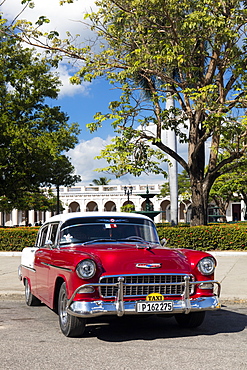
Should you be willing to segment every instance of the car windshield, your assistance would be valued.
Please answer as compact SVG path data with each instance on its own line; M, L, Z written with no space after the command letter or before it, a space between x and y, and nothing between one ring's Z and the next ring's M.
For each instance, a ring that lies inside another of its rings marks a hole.
M77 218L68 220L62 225L60 233L60 245L64 245L72 243L90 243L98 240L101 241L136 241L154 243L159 244L159 239L154 225L151 220L142 219L132 217L115 218L111 217L88 217L86 218Z

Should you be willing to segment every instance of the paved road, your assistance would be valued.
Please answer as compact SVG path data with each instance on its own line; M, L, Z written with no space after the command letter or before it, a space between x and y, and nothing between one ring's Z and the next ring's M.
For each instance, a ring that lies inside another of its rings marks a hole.
M113 318L109 321L100 322L96 320L88 325L83 338L66 338L59 329L58 318L56 314L45 306L37 307L28 307L24 302L24 290L22 284L17 277L17 268L20 262L20 256L0 255L0 370L35 369L55 369L120 370L156 370L167 369L202 370L206 369L223 370L247 370L247 253L221 253L216 255L218 262L216 277L222 284L221 309L213 312L208 312L205 320L202 326L194 330L180 329L173 318L162 318L152 317L148 319Z
M21 300L0 300L0 341L1 345L0 356L0 370L34 369L41 370L51 369L124 370L206 370L210 369L219 370L247 370L247 306L238 304L225 306L220 310L208 313L202 327L195 329L180 329L173 318L113 318L109 320L96 319L88 325L83 338L67 338L60 332L57 315L45 306L37 307L29 307Z

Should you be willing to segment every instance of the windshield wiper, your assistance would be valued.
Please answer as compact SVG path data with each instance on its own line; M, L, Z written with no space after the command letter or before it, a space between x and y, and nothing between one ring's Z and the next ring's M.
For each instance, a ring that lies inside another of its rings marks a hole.
M131 236L126 238L120 239L118 239L118 241L135 242L139 243L141 244L136 244L137 249L151 249L153 248L152 243L149 242L144 240L144 239L138 236Z
M142 243L149 243L142 238L137 236L131 236L129 237L118 239L116 240L121 241L130 241L130 242L134 241Z
M88 241L84 242L83 245L92 244L99 242L115 242L118 240L114 239L109 239L103 238L101 239L95 239Z

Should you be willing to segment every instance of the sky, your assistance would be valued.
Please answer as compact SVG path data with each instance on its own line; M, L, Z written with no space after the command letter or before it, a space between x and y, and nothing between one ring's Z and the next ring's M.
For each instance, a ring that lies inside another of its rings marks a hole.
M69 78L73 75L75 69L67 64L61 64L58 70L62 85L57 101L53 100L50 104L61 106L61 110L67 113L70 117L69 122L75 122L79 123L81 131L79 138L79 142L74 149L67 153L75 169L75 173L81 176L82 180L81 184L86 185L92 183L92 180L103 176L111 179L111 184L121 184L125 185L138 183L147 184L164 183L164 179L163 175L144 175L137 177L128 174L118 179L111 175L101 172L96 172L95 169L103 167L107 165L106 161L94 159L94 157L100 154L100 150L106 145L110 143L111 139L114 135L113 131L109 123L105 125L95 133L91 134L86 127L87 123L93 122L93 117L96 112L100 111L106 113L109 102L116 99L120 94L115 90L103 79L79 85L73 85L69 82ZM35 5L34 9L26 8L19 18L29 20L35 23L38 18L43 15L50 19L50 23L41 28L45 31L54 30L58 31L61 38L66 37L66 31L68 31L73 35L80 34L81 39L87 39L92 35L88 29L82 23L83 15L91 9L96 10L94 0L75 0L74 4L59 5L59 0L34 0ZM1 10L3 17L11 21L18 15L23 7L20 0L5 0L1 6Z

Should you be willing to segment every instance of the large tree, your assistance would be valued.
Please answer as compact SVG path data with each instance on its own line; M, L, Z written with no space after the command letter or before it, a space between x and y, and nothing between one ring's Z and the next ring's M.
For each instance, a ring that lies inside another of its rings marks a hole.
M68 124L69 117L61 110L59 106L49 105L49 99L57 99L60 83L58 77L51 70L51 65L45 58L41 58L34 50L24 48L15 37L6 35L6 26L3 21L0 27L0 195L12 208L18 205L21 198L25 199L25 194L32 192L36 194L40 186L57 185L55 177L60 168L63 173L63 179L59 179L60 184L72 185L79 178L73 176L73 165L68 166L69 159L63 154L76 145L79 131L78 124ZM63 158L63 162L59 165L54 165Z
M117 135L113 142L102 153L110 165L107 169L119 176L127 172L138 176L143 172L159 172L167 154L176 159L189 176L192 195L192 225L207 224L207 208L209 192L216 179L221 175L239 165L246 154L246 122L245 109L247 104L246 41L247 12L245 1L230 0L98 0L98 12L88 15L93 30L97 32L97 44L91 43L79 48L68 40L60 41L56 32L52 32L47 36L51 44L39 42L37 31L33 35L26 27L21 37L28 42L82 61L82 67L74 77L72 82L79 83L83 80L90 81L100 76L104 76L123 92L120 99L109 104L109 112L99 112L95 114L95 121L88 126L93 131L102 125L104 121L112 123ZM164 140L163 131L169 128L174 129L179 140L188 143L188 156L184 158L172 150ZM167 96L175 98L175 109L168 111L164 108ZM219 157L221 150L227 154L222 161ZM210 145L208 156L205 148L208 141ZM42 16L37 24L47 20Z

